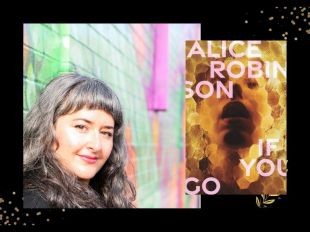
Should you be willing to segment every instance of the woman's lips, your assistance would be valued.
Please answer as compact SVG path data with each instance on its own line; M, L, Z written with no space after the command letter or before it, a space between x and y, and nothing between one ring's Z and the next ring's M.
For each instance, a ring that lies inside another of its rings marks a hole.
M242 131L248 133L252 133L254 129L254 125L251 116L250 112L242 102L238 101L234 101L226 104L223 108L222 114L220 116L220 120L218 126L219 130L222 131Z
M84 161L91 164L96 162L98 159L96 156L80 155L78 156Z
M224 106L223 111L221 117L221 119L230 118L250 118L250 114L248 110L247 109L244 104L243 104L239 101L233 101L235 102L230 102Z

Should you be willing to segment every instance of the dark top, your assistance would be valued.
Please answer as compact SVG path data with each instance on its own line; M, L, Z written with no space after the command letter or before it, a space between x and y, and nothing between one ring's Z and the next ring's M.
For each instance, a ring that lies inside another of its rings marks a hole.
M34 190L24 189L23 194L23 207L26 208L50 208L47 202L38 191Z

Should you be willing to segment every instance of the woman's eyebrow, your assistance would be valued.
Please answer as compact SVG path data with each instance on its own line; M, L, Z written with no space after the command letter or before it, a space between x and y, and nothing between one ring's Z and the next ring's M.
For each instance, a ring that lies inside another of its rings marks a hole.
M103 126L103 128L108 129L112 129L113 131L114 127L113 126L105 125L107 126Z
M77 121L81 120L86 122L90 124L94 123L93 122L85 118L77 118L72 121Z
M79 121L80 120L84 121L89 124L93 124L93 122L85 118L77 118L72 121ZM113 131L114 127L115 126L105 125L104 125L103 128L108 129L112 129Z

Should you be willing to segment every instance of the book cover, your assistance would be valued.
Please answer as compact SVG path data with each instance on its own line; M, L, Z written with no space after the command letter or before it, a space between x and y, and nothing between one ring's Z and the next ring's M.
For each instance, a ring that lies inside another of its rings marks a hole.
M287 149L286 145L287 137L286 127L287 117L287 108L286 41L258 41L254 40L242 41L204 41L186 41L186 82L185 86L186 98L186 193L191 195L202 194L210 195L219 194L287 194Z

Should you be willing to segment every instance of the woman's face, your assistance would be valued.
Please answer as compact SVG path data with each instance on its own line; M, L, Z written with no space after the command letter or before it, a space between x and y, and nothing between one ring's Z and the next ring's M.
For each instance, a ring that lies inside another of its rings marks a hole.
M56 139L58 142L58 147L55 143L54 147L55 153L57 158L60 162L70 173L74 174L83 181L87 182L96 175L96 174L102 167L110 156L113 146L114 120L112 116L103 110L90 110L85 108L70 114L64 115L58 118L55 124Z

